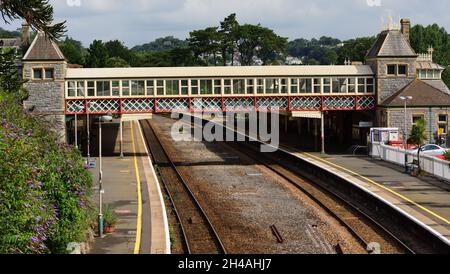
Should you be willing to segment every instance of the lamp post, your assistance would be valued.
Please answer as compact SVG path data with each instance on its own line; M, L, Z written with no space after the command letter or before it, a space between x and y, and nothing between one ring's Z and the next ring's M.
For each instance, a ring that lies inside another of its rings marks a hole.
M99 118L99 208L98 221L99 237L103 237L103 207L102 202L103 204L103 198L102 196L104 192L102 184L102 173L103 175L102 168L102 122L112 121L112 116L110 115L106 115Z
M405 157L405 173L409 172L408 171L408 157L407 153L408 143L407 122L407 102L413 99L413 97L411 96L401 96L400 98L403 102L404 100L404 139Z

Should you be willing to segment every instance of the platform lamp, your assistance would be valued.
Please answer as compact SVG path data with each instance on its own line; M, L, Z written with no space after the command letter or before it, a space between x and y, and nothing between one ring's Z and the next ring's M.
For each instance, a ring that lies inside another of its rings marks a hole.
M404 139L405 157L405 173L409 172L408 171L408 165L407 161L408 157L407 151L408 145L408 141L407 122L407 102L412 100L414 98L411 96L401 96L400 98L403 102L404 100Z
M102 122L109 122L113 120L113 118L111 114L107 114L109 115L105 115L98 118L99 120L99 204L98 225L98 229L99 237L103 237L103 205L103 201L102 196L104 192L102 184L102 173L103 175L102 168Z

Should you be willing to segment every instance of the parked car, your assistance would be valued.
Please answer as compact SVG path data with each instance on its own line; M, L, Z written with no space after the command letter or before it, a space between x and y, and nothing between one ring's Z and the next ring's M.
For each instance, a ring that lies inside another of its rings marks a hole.
M433 144L427 144L422 147L420 151L420 154L424 155L435 156L441 156L448 150L440 146ZM416 154L418 153L418 149L413 149L415 150L410 150L410 152Z

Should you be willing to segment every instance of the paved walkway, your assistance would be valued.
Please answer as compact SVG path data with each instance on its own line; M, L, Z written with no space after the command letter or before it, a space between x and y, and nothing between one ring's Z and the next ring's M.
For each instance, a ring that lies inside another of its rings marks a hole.
M404 173L402 168L397 166L367 157L363 157L342 155L322 155L319 153L306 153L295 151L296 155L328 170L344 177L351 182L357 184L382 198L411 215L446 238L450 241L450 185L430 177L417 178Z
M103 134L103 155L110 155L102 157L103 175L103 204L109 205L119 218L115 232L107 235L103 238L96 238L91 254L161 254L170 252L170 247L165 210L163 206L162 197L141 133L138 122L125 122L123 131L124 147L124 158L120 159L120 147L118 129L119 123L104 124L102 128ZM99 197L98 186L99 161L96 157L96 169L91 169L94 179L94 198L98 206ZM98 137L94 137L92 147L99 146L96 141ZM95 128L94 135L98 132Z

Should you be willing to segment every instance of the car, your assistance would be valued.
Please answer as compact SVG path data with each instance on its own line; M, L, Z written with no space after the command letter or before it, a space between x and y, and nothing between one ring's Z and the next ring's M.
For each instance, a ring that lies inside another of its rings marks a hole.
M445 152L446 154L447 149L437 145L433 144L429 144L422 146L422 148L420 149L420 153L421 155L438 156L442 156ZM415 150L410 150L409 152L416 154L418 153L418 149L413 149Z

